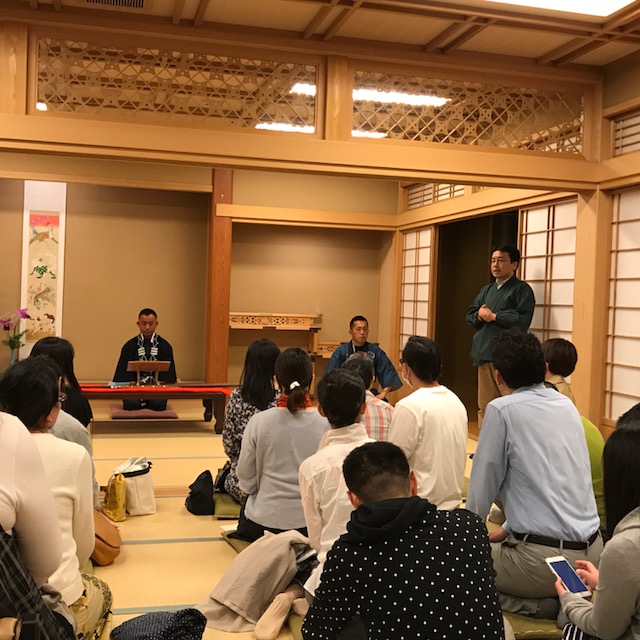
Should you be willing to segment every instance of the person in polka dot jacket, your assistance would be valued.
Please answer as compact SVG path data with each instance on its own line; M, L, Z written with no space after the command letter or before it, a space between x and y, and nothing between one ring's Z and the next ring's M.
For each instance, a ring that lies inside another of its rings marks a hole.
M504 629L486 530L480 518L465 509L443 511L417 495L416 479L402 450L394 444L375 441L356 448L345 459L343 470L350 500L355 508L345 534L340 537L329 553L313 603L303 623L304 640L336 640L356 615L360 616L366 629L368 640L394 640L423 638L443 640L456 639L475 640L504 638Z

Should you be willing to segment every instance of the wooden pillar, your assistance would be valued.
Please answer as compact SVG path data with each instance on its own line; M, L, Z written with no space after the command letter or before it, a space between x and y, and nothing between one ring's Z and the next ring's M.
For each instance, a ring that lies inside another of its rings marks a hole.
M606 368L611 237L612 197L599 190L578 195L573 322L573 340L578 353L578 365L572 377L572 387L580 413L588 418L602 430L602 418L604 414L604 392Z
M205 382L227 382L229 336L230 284L232 233L232 223L231 218L217 216L217 208L219 204L230 204L232 200L232 171L228 169L214 169L213 174L213 186L209 222L208 255L207 303L205 362Z
M326 85L324 107L324 137L329 140L349 141L351 138L353 101L352 97L353 85L353 75L347 58L336 56L328 56L326 70Z
M27 62L28 30L27 25L9 22L0 23L0 112L25 116L27 107Z

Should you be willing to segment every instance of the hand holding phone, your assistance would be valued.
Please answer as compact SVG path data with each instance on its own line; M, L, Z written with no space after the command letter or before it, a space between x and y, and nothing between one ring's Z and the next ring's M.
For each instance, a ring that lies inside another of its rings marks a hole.
M599 570L591 562L584 560L576 560L576 572L589 589L593 592L597 586L599 581Z
M560 578L565 587L571 592L583 597L587 597L591 595L591 591L574 570L564 556L547 557L545 560L550 569L556 576Z

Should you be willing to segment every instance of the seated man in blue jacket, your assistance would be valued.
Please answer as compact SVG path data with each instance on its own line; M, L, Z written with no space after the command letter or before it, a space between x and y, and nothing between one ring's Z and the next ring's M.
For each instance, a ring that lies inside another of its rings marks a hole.
M375 376L382 388L376 398L384 399L389 392L400 388L402 383L395 368L384 351L375 344L367 342L369 327L367 319L363 316L359 315L351 318L349 331L351 338L349 342L341 344L334 352L326 368L327 372L333 369L341 367L347 359L357 353L365 353L374 362Z

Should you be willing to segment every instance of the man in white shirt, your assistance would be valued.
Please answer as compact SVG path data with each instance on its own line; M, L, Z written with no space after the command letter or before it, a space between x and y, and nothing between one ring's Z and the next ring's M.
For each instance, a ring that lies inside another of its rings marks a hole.
M389 441L399 446L404 452L417 479L419 496L426 499L439 509L450 510L460 505L464 479L468 430L468 421L466 409L458 396L437 381L441 371L441 353L437 344L426 337L411 336L403 349L401 362L403 379L416 391L396 404L389 432Z
M319 564L305 584L305 588L312 596L319 583L326 555L337 538L345 532L353 507L348 498L346 485L342 471L343 461L352 450L370 441L364 425L359 420L365 408L365 391L363 382L354 374L343 369L334 369L326 374L316 386L320 413L328 419L331 429L322 438L317 452L302 463L299 472L299 485L310 544L317 552Z

